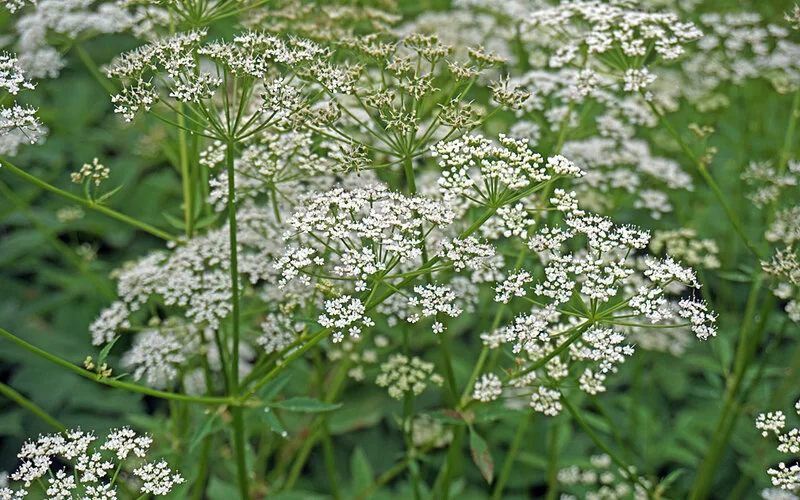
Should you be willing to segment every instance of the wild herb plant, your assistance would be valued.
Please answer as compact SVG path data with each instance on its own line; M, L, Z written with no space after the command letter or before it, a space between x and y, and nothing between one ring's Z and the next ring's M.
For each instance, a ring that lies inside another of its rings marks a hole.
M2 307L0 392L18 407L4 407L1 499L34 498L430 498L559 498L795 498L800 490L800 466L773 457L758 436L778 438L777 453L800 454L798 429L785 432L786 416L776 408L800 396L794 384L800 365L793 336L800 318L800 279L796 129L800 103L800 9L788 5L769 13L716 11L699 0L455 1L445 4L304 2L297 0L6 0L0 82L4 94L0 132L0 173L6 258L0 257L9 292ZM773 107L764 127L737 123L729 110L763 103ZM72 396L51 396L63 379L72 383ZM105 429L113 429L99 448L92 444ZM49 426L51 433L19 442ZM66 87L79 105L63 99Z

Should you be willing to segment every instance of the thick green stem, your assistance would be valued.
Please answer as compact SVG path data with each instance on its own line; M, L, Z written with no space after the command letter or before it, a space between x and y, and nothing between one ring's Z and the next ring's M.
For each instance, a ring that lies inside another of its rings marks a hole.
M492 495L492 500L499 500L502 498L503 490L512 470L518 452L526 433L529 423L533 420L534 414L532 411L527 411L520 422L504 462L503 467L494 488Z
M744 321L740 332L733 372L728 380L724 401L724 405L705 456L702 462L691 491L690 498L694 500L702 499L708 496L723 455L729 444L729 438L738 417L738 411L740 407L739 393L745 373L766 325L766 316L762 317L762 321L758 328L753 328L753 323L756 313L756 306L763 282L760 277L754 283L750 291L746 308ZM775 302L769 299L765 302L764 307Z
M444 467L440 471L439 476L436 481L439 485L439 489L434 485L434 490L440 489L440 497L444 500L449 499L450 485L458 463L462 456L462 445L464 436L466 432L466 426L457 426L454 432L454 436L451 442Z
M242 500L247 500L250 498L249 491L249 482L247 470L246 455L246 448L245 425L243 419L243 409L239 407L231 409L234 447L234 452L236 461L237 483Z
M228 368L229 376L228 395L235 398L239 390L240 322L240 307L236 207L235 175L234 162L236 145L234 141L228 141L226 155L228 198L231 295L232 308L231 317L231 360ZM249 499L249 484L246 460L246 435L244 419L241 408L233 408L232 412L233 440L237 474L237 481L241 498L245 500Z
M64 432L66 427L36 404L29 400L12 388L4 383L0 382L0 393L30 412L59 432Z
M335 458L333 444L330 435L327 422L327 418L324 414L322 417L321 429L323 445L323 449L328 477L332 495L335 500L338 500L342 497L338 486L335 462Z
M0 159L0 163L5 169L26 180L44 189L59 195L73 202L90 209L111 217L167 241L178 242L178 238L148 224L135 219L104 206L74 195L58 188L20 169L4 159Z
M240 402L233 398L221 397L202 397L179 394L156 390L141 386L112 379L105 377L101 377L80 367L36 347L0 328L0 336L36 355L61 366L74 373L95 382L112 387L139 393L158 398L214 405L242 406Z
M560 422L551 419L550 428L548 449L547 470L547 491L546 500L554 500L558 498L558 481L557 477L558 467L558 439L560 432Z

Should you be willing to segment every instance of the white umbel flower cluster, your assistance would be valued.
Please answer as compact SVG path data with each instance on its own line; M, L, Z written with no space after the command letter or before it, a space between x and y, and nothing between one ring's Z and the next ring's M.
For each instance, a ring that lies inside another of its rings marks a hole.
M40 435L36 441L27 441L17 456L22 461L16 471L10 475L11 481L21 483L22 486L12 489L15 485L0 487L0 498L15 500L34 493L35 484L39 484L48 498L55 500L76 498L117 499L117 484L122 479L113 471L132 460L141 465L133 470L133 475L140 482L137 487L140 493L161 496L169 494L175 486L186 481L181 474L170 469L166 461L148 462L143 461L152 443L152 437L139 435L128 427L111 430L102 445L95 446L96 435L79 430L67 430L62 434Z
M416 396L422 393L430 382L436 385L442 385L443 381L442 377L434 372L434 365L417 357L409 358L403 355L392 355L389 360L381 365L381 373L375 381L378 386L388 388L389 395L395 399L402 400L406 394Z
M385 275L400 265L419 262L426 244L426 237L432 229L450 226L456 214L441 202L419 196L409 197L389 190L384 184L351 189L335 188L325 192L315 193L304 198L289 221L285 237L292 244L283 256L275 261L275 268L282 273L281 283L285 284L304 273L323 274L332 279L369 281L377 274Z
M468 136L448 142L440 142L432 147L432 154L439 159L442 175L439 181L440 190L446 200L465 198L477 204L486 205L495 204L511 193L523 192L557 176L579 177L583 172L571 162L560 156L549 158L545 165L544 157L530 149L527 139L517 139L500 134L497 144L482 135Z
M37 110L29 106L19 104L15 101L9 106L0 106L0 155L15 156L22 144L35 144L41 142L48 131L36 115ZM9 94L15 96L23 89L33 90L35 86L27 77L17 58L6 52L1 52L0 57L0 88Z
M777 449L781 453L793 455L800 455L800 428L792 428L787 432L783 431L786 425L786 415L781 411L758 414L755 422L755 426L765 438L772 434L776 436L779 442ZM792 494L800 493L800 467L793 461L789 463L781 462L776 467L772 467L767 470L773 486ZM800 400L795 405L796 414L800 415Z
M556 190L551 201L557 210L564 212L564 226L542 226L529 241L529 247L536 252L543 265L543 279L536 279L525 269L515 270L495 288L497 301L507 304L517 301L533 303L528 312L519 313L512 322L482 336L485 345L493 349L509 344L513 353L526 356L528 360L518 359L514 370L502 381L495 376L481 381L474 391L476 399L492 400L484 386L490 382L494 397L500 396L504 387L514 386L516 395L529 393L533 410L554 415L560 412L560 389L570 376L576 379L578 389L593 395L606 391L605 381L634 351L628 336L634 327L646 331L650 325L658 324L660 329L690 329L700 341L716 335L716 317L703 302L690 298L673 297L684 289L699 287L694 271L679 264L669 256L663 259L633 257L636 253L645 250L650 242L650 234L635 227L615 224L609 219L582 211L567 192Z
M551 68L559 68L567 65L578 66L586 63L584 54L588 54L593 65L598 64L606 68L622 72L627 92L638 92L655 79L642 66L648 53L655 52L663 60L675 60L684 53L686 44L701 37L702 33L692 22L681 22L676 14L665 12L652 13L637 10L634 2L621 1L607 2L596 0L562 2L556 6L533 10L522 26L522 39L530 45L544 48L550 51L548 63ZM617 57L604 57L611 54Z
M612 467L613 460L607 455L593 455L589 460L591 467L572 466L559 470L557 474L558 481L563 488L571 493L573 489L586 492L585 498L612 500L620 500L627 499L644 500L651 495L642 486L650 487L651 483L647 478L639 476L632 486L630 478L636 475L632 467L626 473L625 469ZM579 498L574 496L565 494L562 498Z

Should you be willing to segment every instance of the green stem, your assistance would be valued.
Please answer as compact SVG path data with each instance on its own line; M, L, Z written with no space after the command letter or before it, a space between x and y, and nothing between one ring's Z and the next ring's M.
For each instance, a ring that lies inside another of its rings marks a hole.
M325 459L326 467L332 495L335 500L339 500L341 496L337 481L334 450L328 427L327 418L324 414L321 417L321 430L323 446L323 450Z
M365 500L381 487L396 477L406 469L410 462L410 458L405 458L404 460L396 464L391 468L380 476L369 488L362 492L357 496L357 500Z
M60 432L66 431L66 427L40 407L9 386L1 382L0 383L0 392L18 405L27 410L55 429Z
M457 426L454 432L454 436L451 442L444 467L440 470L440 475L437 479L436 483L440 483L441 497L444 500L449 499L450 486L457 464L461 458L462 443L466 430L466 426ZM433 490L436 491L436 485Z
M242 500L247 500L250 498L249 491L249 482L248 478L245 448L246 448L245 427L243 416L243 410L241 407L231 408L232 420L233 436L237 475L237 483Z
M750 240L744 228L736 215L727 202L721 190L708 171L706 166L695 154L664 116L652 102L647 101L651 109L658 117L661 122L676 141L680 147L693 164L704 181L712 191L736 231L742 239L748 249L756 258L761 259L761 253Z
M84 48L80 44L76 44L73 48L81 61L95 79L104 89L109 95L117 94L118 90L112 82L104 75L102 73L93 59Z
M0 329L0 336L32 353L61 366L83 377L101 384L158 398L214 405L242 406L242 403L233 398L221 397L199 397L156 390L145 387L108 378L100 378L95 374L32 345L1 328Z
M179 242L178 238L148 224L135 219L104 206L74 195L68 192L62 190L20 169L4 159L0 159L0 163L5 169L26 180L44 189L59 195L73 202L95 211L111 217L165 240L175 242Z
M295 349L292 353L287 356L240 397L242 400L246 400L254 394L265 384L271 380L296 359L301 356L330 334L331 330L327 328L318 332L305 344Z
M323 414L319 416L320 422L320 430L322 438L325 463L332 496L337 500L341 499L341 494L337 479L334 450L330 433L327 414ZM317 390L317 394L320 399L326 394L325 387L326 372L325 367L320 350L319 349L314 352L314 363L316 368Z
M206 487L206 481L208 474L208 469L213 442L213 435L205 436L199 466L199 471L194 484L192 495L192 500L199 500L204 499Z
M765 301L762 311L762 320L758 327L753 328L753 321L756 315L756 306L763 281L760 276L754 283L750 291L746 308L745 317L739 336L739 342L737 346L733 372L728 381L724 399L724 404L715 429L691 491L690 498L694 500L706 498L709 494L714 478L722 460L722 456L729 443L729 438L738 417L738 412L741 403L739 396L740 390L745 373L749 365L767 322L769 309L774 303L774 297L770 295Z
M187 238L191 238L194 230L193 224L194 204L192 193L194 188L191 175L189 161L187 142L187 132L182 128L178 128L180 173L182 184L184 212L184 221L186 234ZM179 113L177 117L179 123L183 128L185 125L185 119L183 115ZM184 104L179 104L179 110L182 110Z
M226 162L228 181L228 213L230 256L231 302L232 300L231 325L231 348L232 352L229 370L229 384L228 393L230 397L235 397L239 390L240 324L240 310L237 233L236 208L235 173L234 164L236 143L229 139L226 151ZM242 500L247 500L249 496L249 485L246 458L246 434L245 425L241 408L233 408L232 412L233 441L236 462L237 482Z
M619 466L626 477L631 483L637 485L648 493L648 497L652 497L652 492L649 487L642 482L637 475L633 473L630 466L620 459L618 455L609 448L595 433L582 417L578 409L570 403L568 399L562 395L561 401L572 417L584 430L600 449L606 454Z
M558 470L557 466L558 458L558 437L560 433L560 422L551 419L550 427L548 459L547 462L547 491L546 500L554 500L558 498L558 483L557 474Z
M288 491L292 489L299 478L308 456L318 440L322 437L322 417L325 415L319 415L313 424L309 437L305 439L303 446L292 466L288 477L282 488L283 491ZM335 401L340 393L347 378L347 372L350 364L346 363L340 367L327 392L324 402L331 403Z
M492 500L501 500L504 487L509 477L528 426L533 419L534 415L533 411L526 411L518 426L514 437L503 465L503 467L494 488L492 495Z
M29 208L13 191L8 185L0 180L0 192L11 201L14 206L26 216L29 220L62 255L69 262L82 274L97 287L97 288L104 296L112 301L116 299L116 295L107 282L104 282L88 269L84 260L78 255L67 245L51 234L50 229L45 226L33 213Z

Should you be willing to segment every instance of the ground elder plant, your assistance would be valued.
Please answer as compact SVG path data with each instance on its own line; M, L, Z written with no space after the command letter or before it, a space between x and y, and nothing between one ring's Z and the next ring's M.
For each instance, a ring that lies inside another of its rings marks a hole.
M0 271L7 290L0 306L0 499L231 498L795 498L800 492L800 437L780 409L798 400L800 287L797 125L800 112L798 6L759 5L756 13L695 0L360 2L141 0L5 0L0 68Z

